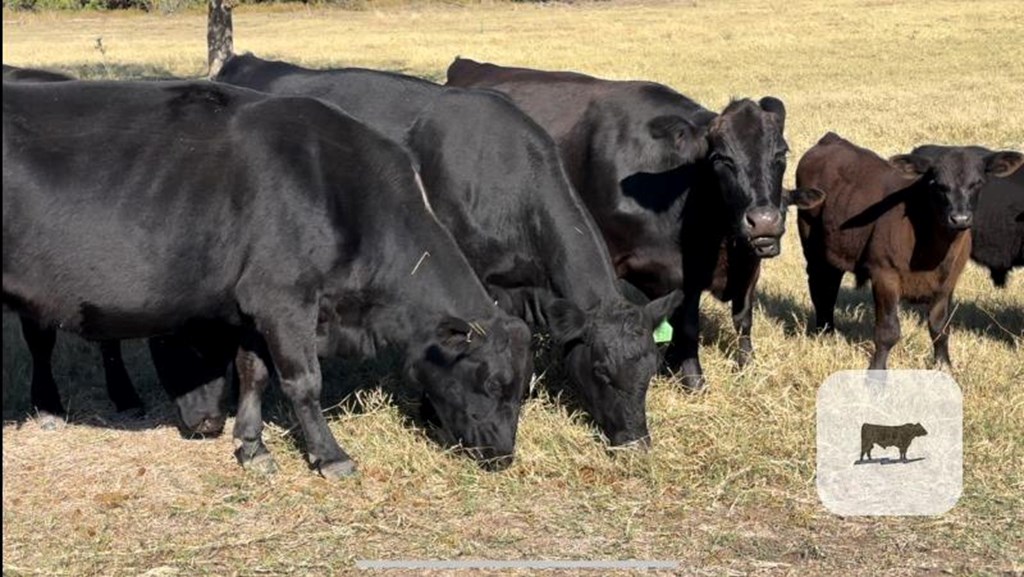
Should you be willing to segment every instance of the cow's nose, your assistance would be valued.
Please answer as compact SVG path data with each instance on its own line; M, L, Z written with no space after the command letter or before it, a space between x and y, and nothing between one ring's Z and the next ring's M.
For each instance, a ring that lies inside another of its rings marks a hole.
M745 215L746 224L748 225L751 237L754 238L762 236L776 236L781 234L782 216L781 212L777 209L772 207L756 207L747 211Z
M971 213L954 213L949 216L950 223L954 228L963 229L969 228L972 225L973 217Z

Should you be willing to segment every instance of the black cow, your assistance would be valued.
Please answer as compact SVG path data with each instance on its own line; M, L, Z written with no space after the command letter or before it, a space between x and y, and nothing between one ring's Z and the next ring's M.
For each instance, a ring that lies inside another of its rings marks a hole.
M419 78L362 69L311 70L245 55L228 60L216 80L278 94L313 95L338 106L396 141L404 142L418 160L427 195L440 221L451 231L476 272L503 308L541 328L549 328L555 341L561 345L570 376L578 387L585 406L613 445L648 439L645 411L647 385L657 369L658 354L650 332L678 303L678 292L640 308L626 301L618 290L612 264L595 225L567 179L552 139L506 98L492 91L448 89Z
M1024 170L1019 169L1004 178L993 177L989 179L976 197L976 206L973 217L971 258L989 270L992 281L997 287L1005 287L1010 269L1024 266ZM911 153L935 160L954 147L932 145L916 147ZM979 146L958 147L980 157L985 157L995 152Z
M161 383L177 407L182 433L187 436L213 436L222 433L230 393L225 380L225 366L234 356L235 346L225 347L220 328L192 323L177 334L151 338L148 342L154 365ZM52 372L52 353L56 339L56 329L41 327L33 318L21 316L22 333L33 361L30 400L39 417L40 427L48 431L57 427L57 417L63 415L64 410ZM99 345L104 369L107 392L117 411L132 416L141 416L146 410L133 386L124 364L120 340L100 340ZM4 81L31 82L62 82L76 79L62 73L3 65ZM197 348L193 343L205 345Z
M30 399L39 416L40 426L45 429L56 428L56 417L65 414L52 373L52 353L56 339L56 329L40 327L33 318L21 316L22 333L33 361L32 379L30 389ZM102 340L100 344L108 394L117 411L133 415L144 414L144 407L133 386L124 366L120 342L115 340ZM43 70L20 68L3 64L3 80L13 82L61 82L75 80L64 74Z
M861 449L860 460L871 460L871 452L875 444L883 448L894 446L898 448L901 460L906 461L906 453L913 439L927 435L927 431L918 423L909 423L898 426L889 426L864 423L861 428Z
M492 88L506 94L556 140L570 178L601 229L618 276L655 298L682 286L685 298L671 319L677 330L665 357L671 370L681 370L684 385L693 391L705 385L698 354L700 294L708 289L719 299L732 302L733 321L739 336L739 365L745 364L754 354L750 338L753 297L762 259L779 254L787 201L808 207L821 200L802 196L790 200L781 188L788 148L783 136L785 110L782 102L769 96L757 102L745 99L732 102L718 115L666 86L650 82L607 81L580 74L502 67L459 58L448 68L448 86Z
M235 431L236 455L243 464L269 468L273 461L262 442L261 393L274 369L303 430L309 462L329 479L352 473L355 465L336 442L321 413L319 352L371 353L388 344L404 348L405 375L422 384L445 429L477 458L499 468L511 462L519 411L532 368L527 326L497 309L448 233L431 213L407 154L397 145L330 105L312 99L271 97L248 90L205 82L128 83L78 82L37 84L3 83L3 302L46 328L57 327L94 339L125 339L171 333L197 318L239 327L241 344L236 356L241 392Z

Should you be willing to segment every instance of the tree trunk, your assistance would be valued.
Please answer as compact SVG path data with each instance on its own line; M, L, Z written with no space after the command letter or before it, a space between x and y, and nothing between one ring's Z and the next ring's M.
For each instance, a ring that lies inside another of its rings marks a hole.
M232 10L232 0L209 0L208 25L207 39L208 43L208 56L209 70L208 74L211 78L218 73L226 60L233 52L233 30L231 8Z

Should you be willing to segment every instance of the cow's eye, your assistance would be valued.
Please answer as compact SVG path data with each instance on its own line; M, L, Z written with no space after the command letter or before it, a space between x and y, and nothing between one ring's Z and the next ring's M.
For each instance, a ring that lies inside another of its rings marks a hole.
M501 383L495 378L490 378L485 381L484 386L484 391L488 396L495 397L500 395L502 390Z

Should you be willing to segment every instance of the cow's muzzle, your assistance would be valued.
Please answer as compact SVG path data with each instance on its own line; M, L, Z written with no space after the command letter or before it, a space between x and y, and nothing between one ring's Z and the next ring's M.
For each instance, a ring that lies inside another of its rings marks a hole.
M953 230L960 231L969 229L973 224L973 215L967 211L963 213L953 213L949 214L947 226Z
M774 207L754 207L746 212L744 216L744 226L749 246L755 255L764 258L777 256L780 252L780 239L784 231L784 222L782 212Z

